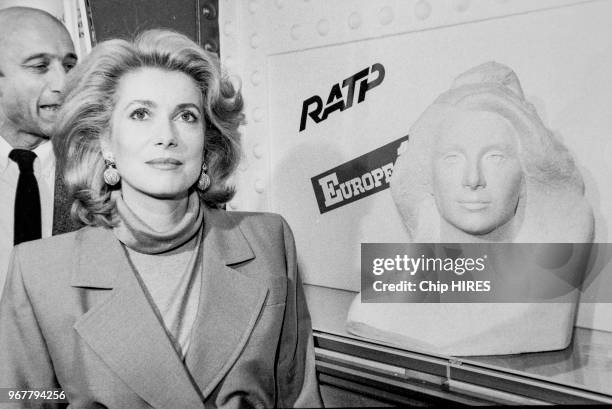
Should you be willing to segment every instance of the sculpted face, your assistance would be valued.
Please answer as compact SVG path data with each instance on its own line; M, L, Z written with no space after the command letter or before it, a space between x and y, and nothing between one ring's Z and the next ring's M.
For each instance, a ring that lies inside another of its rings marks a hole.
M469 234L476 235L483 235L491 232L507 223L514 217L521 193L523 174L518 155L517 137L510 123L498 115L487 112L464 111L457 115L448 119L442 126L435 142L432 173L433 191L437 207L442 218L451 225Z
M57 117L57 112L63 101L63 91L67 72L75 66L77 60L71 39L67 31L60 23L41 13L13 11L4 13L0 18L0 65L0 133L12 146L28 148L34 146L50 136Z
M111 131L110 138L102 143L102 149L113 154L122 180L121 184L122 194L126 202L146 203L152 199L179 199L188 195L188 191L195 183L199 176L203 160L204 136L204 115L201 92L192 78L182 72L161 70L156 68L142 68L126 74L121 79L115 97L115 106L111 120Z

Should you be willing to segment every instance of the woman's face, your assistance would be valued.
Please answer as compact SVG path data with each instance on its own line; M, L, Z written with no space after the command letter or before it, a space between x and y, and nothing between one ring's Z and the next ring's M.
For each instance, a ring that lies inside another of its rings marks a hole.
M518 156L517 137L514 130L508 122L500 116L487 112L462 111L459 115L449 118L442 126L434 147L433 174L433 190L437 206L442 218L455 227L472 235L481 235L489 233L508 222L514 217L521 192L523 174Z
M167 71L155 68L142 68L126 74L121 78L115 98L115 107L112 114L110 139L103 141L103 151L109 150L115 157L116 166L122 178L122 195L136 200L149 198L166 199L179 199L187 196L189 188L194 185L200 173L203 160L204 134L204 118L201 93L192 77L178 71Z

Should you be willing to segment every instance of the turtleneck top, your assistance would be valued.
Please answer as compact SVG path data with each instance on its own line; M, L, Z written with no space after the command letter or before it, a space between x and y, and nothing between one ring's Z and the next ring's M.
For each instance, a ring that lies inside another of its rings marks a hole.
M186 356L190 343L191 330L195 321L199 304L202 276L202 224L203 214L197 193L191 193L185 215L170 231L158 232L152 229L130 209L119 194L114 195L120 219L119 223L113 230L116 237L123 244L129 259L148 299L182 359Z

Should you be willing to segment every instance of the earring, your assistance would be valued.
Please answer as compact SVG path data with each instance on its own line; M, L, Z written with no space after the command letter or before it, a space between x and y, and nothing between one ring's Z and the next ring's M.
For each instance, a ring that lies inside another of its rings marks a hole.
M211 178L207 175L206 171L208 170L206 163L202 163L201 173L198 180L197 186L200 190L204 191L209 187L211 183Z
M121 178L119 173L116 167L115 161L112 153L107 151L103 152L103 156L106 167L105 172L104 170L103 176L105 183L110 186L114 186L119 182Z

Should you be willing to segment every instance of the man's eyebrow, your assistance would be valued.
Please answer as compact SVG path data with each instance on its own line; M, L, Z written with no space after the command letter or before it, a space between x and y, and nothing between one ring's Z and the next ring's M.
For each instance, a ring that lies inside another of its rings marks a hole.
M47 53L38 53L27 57L23 62L23 63L27 63L33 61L33 60L42 59L46 58L51 59L55 58L55 56L51 54ZM75 53L68 53L62 58L65 59L69 59L78 60L78 58Z
M23 60L23 63L27 63L32 61L33 60L41 59L46 58L50 58L50 55L46 53L39 53L30 56Z

